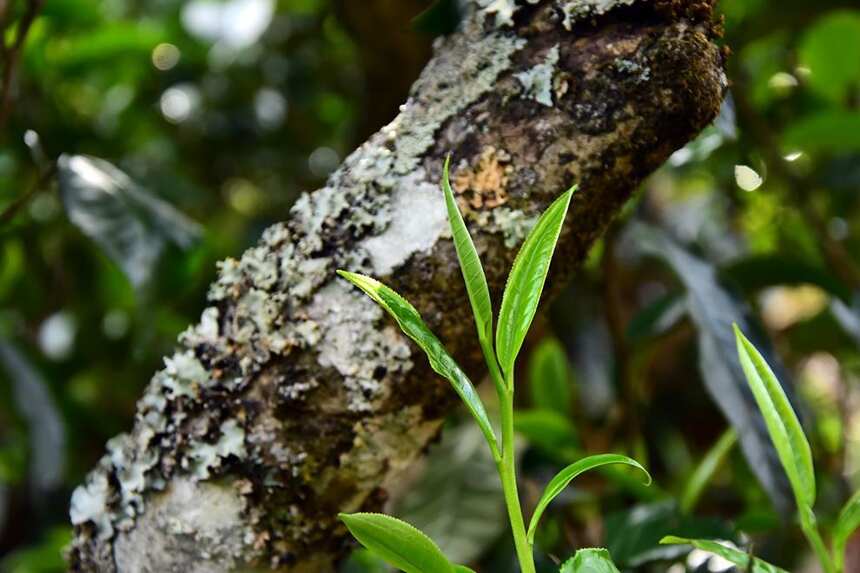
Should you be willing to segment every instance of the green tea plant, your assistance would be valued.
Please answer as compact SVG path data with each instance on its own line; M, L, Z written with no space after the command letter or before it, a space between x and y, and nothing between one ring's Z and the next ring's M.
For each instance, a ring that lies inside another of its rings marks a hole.
M411 304L387 286L367 276L339 270L340 275L362 290L393 317L403 332L425 352L433 370L448 381L464 403L481 430L492 453L501 482L518 559L523 573L535 573L532 545L539 520L551 501L574 479L585 471L610 464L624 464L638 468L650 483L650 475L638 462L621 454L605 454L586 457L562 469L548 484L533 513L527 530L518 495L514 446L514 375L516 359L535 315L562 225L576 186L562 194L544 212L524 242L510 271L494 332L493 308L484 271L453 194L445 161L442 186L454 243L475 321L480 346L500 403L501 440L497 438L487 412L470 380ZM390 564L408 573L447 573L471 571L467 567L451 563L434 542L414 527L393 517L381 514L357 513L340 515L343 522L358 541ZM607 551L594 549L581 549L561 569L561 573L590 572L617 572Z
M763 416L770 436L782 465L788 477L796 502L800 527L817 557L824 573L844 573L846 541L860 525L860 492L851 497L842 509L832 532L832 543L829 551L822 537L813 508L816 496L816 484L811 449L798 418L773 371L755 347L735 324L734 328L739 358L742 367L757 404ZM687 544L718 555L746 570L758 573L785 572L780 568L711 540L691 539L669 536L660 541L665 544Z

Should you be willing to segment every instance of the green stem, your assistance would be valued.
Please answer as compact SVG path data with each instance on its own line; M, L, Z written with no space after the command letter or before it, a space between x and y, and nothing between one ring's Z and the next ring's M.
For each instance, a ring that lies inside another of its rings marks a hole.
M802 530L813 549L822 567L824 573L836 573L836 568L821 536L818 529L815 515L809 507L800 507L799 511Z
M514 447L513 400L513 385L511 382L501 401L502 444L503 452L501 461L498 467L512 531L516 551L522 573L535 573L535 567L531 547L528 541L517 489L516 472L516 461Z

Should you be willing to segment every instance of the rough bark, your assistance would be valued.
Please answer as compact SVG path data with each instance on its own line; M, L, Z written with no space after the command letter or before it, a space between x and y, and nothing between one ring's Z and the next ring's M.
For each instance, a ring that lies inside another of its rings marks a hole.
M720 50L713 42L710 0L527 0L482 0L471 7L461 30L440 43L398 117L353 153L323 188L298 200L286 223L273 226L240 259L223 261L201 321L181 335L179 350L166 360L141 399L133 430L110 441L104 458L72 497L71 515L76 527L70 565L77 571L225 571L253 567L298 571L329 571L350 546L336 512L381 509L387 489L438 433L443 417L455 403L451 389L431 373L423 357L370 300L334 276L339 267L379 276L411 300L469 371L481 362L437 183L444 156L453 153L454 179L497 302L516 247L539 212L562 190L579 181L556 258L552 282L558 284L579 262L641 180L716 116L725 85Z

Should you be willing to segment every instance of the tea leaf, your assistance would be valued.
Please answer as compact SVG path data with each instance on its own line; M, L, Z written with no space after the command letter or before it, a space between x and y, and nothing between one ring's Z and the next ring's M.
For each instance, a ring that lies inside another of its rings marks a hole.
M644 472L647 478L646 483L650 485L651 477L647 470L636 461L626 456L617 454L600 454L587 457L572 464L561 470L547 485L540 499L532 516L527 533L529 542L533 543L535 532L539 521L546 508L553 499L566 488L571 481L581 474L592 469L609 464L626 464L637 468Z
M772 440L791 484L799 508L814 505L816 493L815 478L811 450L800 423L779 382L766 362L757 350L735 324L734 329L740 361L750 387L763 416Z
M489 345L492 339L493 323L493 318L491 301L485 274L473 242L470 236L453 194L449 179L449 158L445 161L443 176L443 188L450 226L462 273L473 312L480 342Z
M574 556L563 564L559 573L619 573L617 568L612 560L608 550L601 548L587 548L578 550Z
M662 539L660 543L666 545L690 545L694 547L718 556L738 566L741 571L750 571L749 566L749 561L750 557L744 552L733 548L713 540L703 539L691 539L673 536L667 536ZM752 573L788 573L784 570L757 558L753 558L753 562Z
M833 545L834 559L838 571L844 571L845 552L848 539L860 525L860 490L850 498L841 511L833 531Z
M413 340L426 354L432 369L440 375L447 379L470 411L488 442L495 458L499 459L499 451L495 435L484 407L472 383L443 345L426 325L417 310L406 300L390 288L372 278L359 274L338 270L338 274L362 290L394 318L403 332Z
M455 569L434 542L419 530L407 523L393 517L381 514L364 513L339 514L340 519L344 522L351 533L361 544L381 557L389 564L407 573L453 573Z
M496 334L496 349L500 365L505 375L510 376L516 358L535 315L554 251L571 198L576 189L575 186L555 200L542 215L526 239L517 256L509 275L499 315L499 322Z

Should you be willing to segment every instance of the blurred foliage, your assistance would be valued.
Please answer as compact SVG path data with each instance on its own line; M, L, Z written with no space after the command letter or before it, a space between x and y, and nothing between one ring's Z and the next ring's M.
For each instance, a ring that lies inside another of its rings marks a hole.
M33 19L17 56L17 74L9 89L10 115L0 125L0 213L20 202L16 215L0 226L0 569L23 573L62 570L60 548L69 540L66 511L69 492L102 454L104 441L130 426L136 398L181 330L200 315L216 261L250 246L266 225L283 218L301 191L317 188L344 155L394 114L429 51L430 41L456 26L457 2L313 0L106 0L50 0ZM620 564L637 571L719 570L696 553L656 544L663 535L724 537L791 571L810 571L798 531L774 508L774 494L757 480L764 460L737 446L721 454L694 503L676 504L712 457L708 455L738 412L713 385L733 383L708 354L731 319L748 321L783 363L812 443L820 488L818 511L826 525L860 483L860 11L853 0L721 0L730 87L720 118L647 182L589 259L532 340L519 414L526 509L534 506L542 486L555 471L586 452L618 451L646 460L657 485L645 491L623 473L605 472L575 484L550 507L536 545L541 570L554 570L577 547L607 544ZM57 158L95 157L114 183L126 176L131 199L89 210L91 197L56 182ZM460 543L478 571L513 572L515 559L504 534L465 523ZM126 241L163 241L142 281L115 247L118 228ZM657 230L680 254L673 257L632 247L630 236L642 224ZM421 489L401 506L430 523L450 500L421 497ZM354 573L385 570L371 555L357 551L343 569ZM175 241L164 209L200 232L196 240ZM58 459L61 483L46 482L36 460ZM26 19L28 1L11 2L10 22ZM61 441L45 440L44 428L57 419ZM462 510L486 492L470 481L476 499L453 498ZM431 467L424 486L453 477ZM61 454L46 455L48 443L60 444Z

